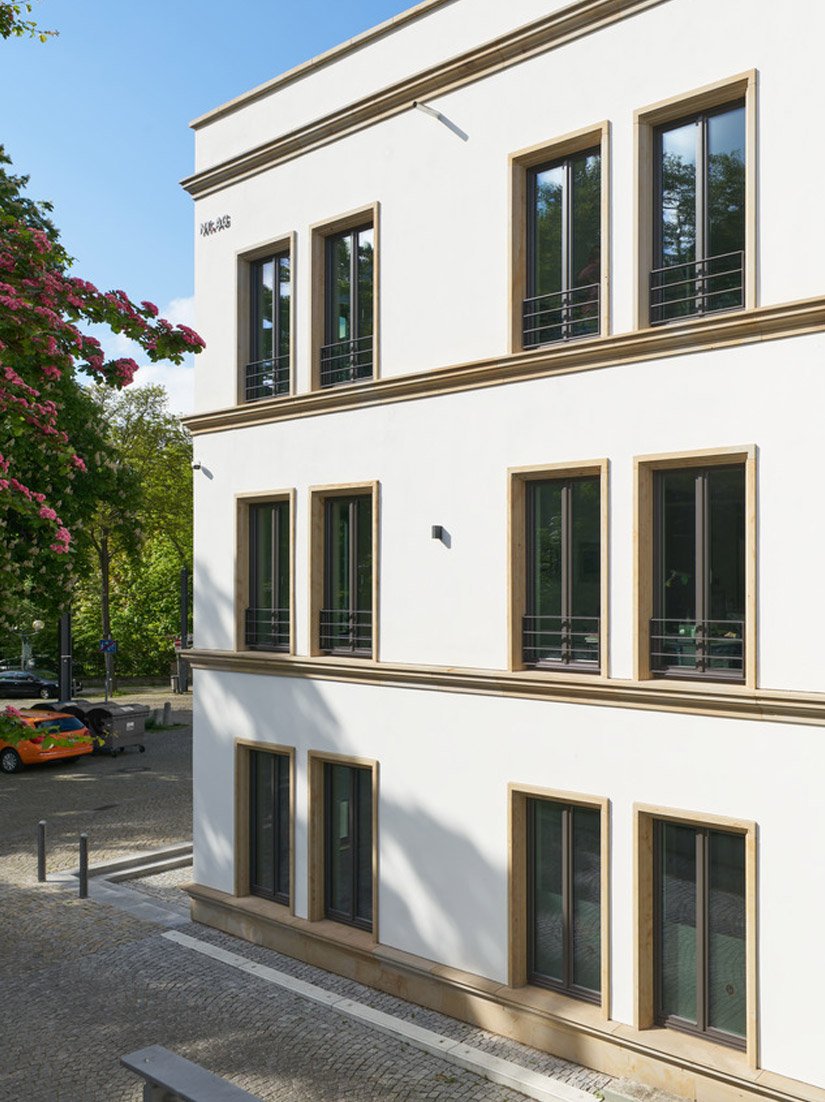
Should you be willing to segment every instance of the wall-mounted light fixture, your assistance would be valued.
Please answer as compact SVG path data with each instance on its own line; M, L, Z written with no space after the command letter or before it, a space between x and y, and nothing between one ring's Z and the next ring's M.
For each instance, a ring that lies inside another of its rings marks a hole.
M443 540L444 532L443 526L439 525L433 525L431 529L431 538L439 541Z

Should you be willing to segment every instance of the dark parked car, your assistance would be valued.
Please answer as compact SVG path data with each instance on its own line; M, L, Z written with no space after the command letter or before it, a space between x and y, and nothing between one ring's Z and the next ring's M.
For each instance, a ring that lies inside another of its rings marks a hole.
M38 697L42 699L48 699L57 698L59 694L59 687L56 681L44 679L29 671L18 671L0 671L0 697L16 697L25 698Z

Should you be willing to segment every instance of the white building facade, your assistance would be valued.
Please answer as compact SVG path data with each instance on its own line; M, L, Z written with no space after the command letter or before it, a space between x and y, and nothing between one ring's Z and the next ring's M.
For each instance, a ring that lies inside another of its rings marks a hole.
M822 152L814 133L825 10L801 0L779 5L762 0L431 0L196 121L196 173L184 183L196 201L198 328L208 345L196 368L196 455L194 917L576 1061L701 1099L825 1099L822 924L825 665L814 625L825 605L820 474L825 344L825 220L818 217Z

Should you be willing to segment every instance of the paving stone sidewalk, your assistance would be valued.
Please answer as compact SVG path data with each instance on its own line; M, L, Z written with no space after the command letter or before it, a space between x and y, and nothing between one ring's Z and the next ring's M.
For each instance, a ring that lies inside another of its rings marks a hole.
M394 1100L517 1102L522 1096L282 989L255 979L164 938L160 927L95 900L80 901L66 885L36 884L33 839L38 818L49 821L50 870L71 868L76 860L76 833L88 830L94 860L175 843L191 836L191 746L188 729L156 733L145 755L95 756L73 766L51 766L0 779L0 996L6 1026L0 1051L0 1102L139 1102L142 1084L118 1065L119 1055L150 1044L161 1044L235 1082L267 1102L380 1102ZM190 922L181 931L494 1054L592 1091L610 1081L596 1074ZM180 884L192 875L187 868L125 884L138 898L181 909Z

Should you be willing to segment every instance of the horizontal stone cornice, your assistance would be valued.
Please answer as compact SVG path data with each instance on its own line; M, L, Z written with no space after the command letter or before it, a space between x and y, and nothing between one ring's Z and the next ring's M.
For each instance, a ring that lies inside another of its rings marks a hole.
M194 174L180 182L193 197L200 198L238 181L410 109L415 101L455 90L509 66L662 3L667 0L580 0L573 4L398 82L254 148ZM219 109L197 122L198 127L223 114ZM244 98L226 106L231 110L243 109ZM252 90L249 102L266 94L265 90ZM311 64L299 75L307 75L312 71ZM317 67L330 63L322 57ZM278 85L275 81L271 90L274 94Z
M641 682L585 675L552 674L534 671L505 671L398 664L332 657L309 658L268 653L193 649L184 654L194 668L220 671L405 688L541 700L558 703L638 709L785 723L825 725L825 694L760 689L752 690L739 686L657 679Z
M194 435L450 394L458 392L642 362L825 331L825 295L810 299L717 316L708 316L683 323L595 338L429 370L382 378L372 381L254 402L189 416L183 422Z

